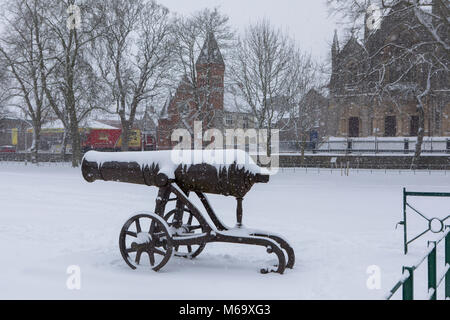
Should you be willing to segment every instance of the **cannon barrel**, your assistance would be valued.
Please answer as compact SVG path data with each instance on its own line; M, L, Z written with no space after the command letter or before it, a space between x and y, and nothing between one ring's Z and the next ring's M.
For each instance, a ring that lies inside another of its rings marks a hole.
M112 153L90 151L84 157L82 163L82 175L86 181L93 182L97 180L112 181L159 187L163 187L172 182L176 183L184 192L199 192L243 198L255 183L269 183L269 173L265 169L258 167L246 152L239 150L208 150L202 151L178 150L176 151L134 152Z

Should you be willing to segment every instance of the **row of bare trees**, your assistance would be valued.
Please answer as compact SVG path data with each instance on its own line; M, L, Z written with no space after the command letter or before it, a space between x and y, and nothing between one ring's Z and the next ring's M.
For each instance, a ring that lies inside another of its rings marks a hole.
M158 94L167 84L173 63L173 46L172 27L168 10L153 2L148 2L141 0L133 0L127 1L114 0L106 2L104 7L106 29L103 35L95 45L94 54L96 65L99 71L101 81L104 85L105 100L115 107L112 111L120 116L122 127L122 150L127 151L129 142L129 133L136 119L137 113L144 102L150 100ZM106 106L105 111L111 111Z
M88 9L91 14L87 15L82 28L76 25L70 25L67 13L75 1L58 1L48 2L37 0L7 1L4 5L3 12L4 30L0 38L0 56L8 71L9 87L12 97L10 104L19 108L32 121L34 138L32 148L35 161L37 159L40 142L42 124L51 114L56 116L63 124L66 132L65 137L72 141L73 155L73 165L77 166L81 157L79 125L96 105L97 96L100 91L95 73L90 62L90 54L89 47L96 38L100 36L100 27L103 13L99 8L96 1L87 0L79 3L78 10Z
M134 121L137 108L141 102L151 96L161 83L161 76L167 69L169 53L169 20L167 10L152 1L127 1L59 0L50 2L39 0L22 0L5 3L3 20L7 22L1 37L0 50L2 61L8 70L11 83L10 90L14 98L12 103L23 110L24 114L32 120L34 136L32 151L37 158L42 124L50 114L57 117L62 123L65 129L64 144L70 139L72 146L72 165L77 166L81 158L80 123L88 117L92 111L97 109L118 113L123 124L124 148L128 149L128 132ZM115 105L115 110L111 109Z
M8 97L8 105L19 108L33 125L33 155L37 160L43 123L51 117L59 119L65 128L63 153L69 141L72 146L72 164L77 167L82 156L80 129L81 123L94 113L117 114L122 124L122 150L128 150L129 135L139 113L150 104L156 104L155 117L159 115L162 99L179 84L179 78L188 82L193 91L187 104L197 106L197 112L188 114L192 119L186 119L185 124L214 118L203 113L212 111L208 108L210 90L199 84L196 63L205 39L212 34L217 41L227 64L226 89L246 103L239 105L257 119L258 127L270 129L286 114L294 115L295 108L277 108L275 102L282 98L291 106L295 105L313 82L314 76L312 59L300 51L296 42L285 33L264 20L250 26L242 37L238 37L229 22L228 17L217 10L206 9L187 17L169 14L168 9L151 0L55 0L50 2L42 0L8 0L3 3L2 12L3 29L0 35L0 63L5 79L2 89L2 97Z

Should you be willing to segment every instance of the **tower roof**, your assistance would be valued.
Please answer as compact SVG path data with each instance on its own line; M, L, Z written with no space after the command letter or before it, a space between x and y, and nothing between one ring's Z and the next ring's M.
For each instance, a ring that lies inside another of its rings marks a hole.
M340 50L338 36L337 31L335 28L333 41L332 48L337 54Z
M169 95L164 105L162 110L160 112L160 118L163 119L167 119L169 115L169 108L171 101L172 103L173 96L171 91L170 90Z
M224 61L218 45L213 33L212 32L208 33L208 34L196 64L196 65L203 64L215 64L224 65Z

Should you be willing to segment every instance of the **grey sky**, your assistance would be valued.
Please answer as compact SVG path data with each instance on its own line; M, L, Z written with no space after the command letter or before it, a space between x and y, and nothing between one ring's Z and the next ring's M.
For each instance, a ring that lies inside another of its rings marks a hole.
M326 0L158 0L158 2L168 7L171 11L183 14L189 14L207 7L212 8L216 6L220 7L221 11L230 16L231 23L241 31L243 30L248 23L266 17L270 19L273 24L287 29L296 39L305 51L311 52L318 59L325 59L328 55L329 45L332 40L333 34L335 27L335 22L328 18L328 12L325 4Z
M293 35L304 50L313 54L316 59L323 59L328 57L329 50L329 46L332 40L334 31L336 27L336 18L329 18L326 4L326 0L158 0L156 1L166 6L173 12L187 15L207 7L212 8L218 6L223 13L227 14L230 18L232 25L242 31L248 23L253 22L261 18L267 17L274 25L282 27L288 30ZM0 22L0 31L2 30L2 26Z

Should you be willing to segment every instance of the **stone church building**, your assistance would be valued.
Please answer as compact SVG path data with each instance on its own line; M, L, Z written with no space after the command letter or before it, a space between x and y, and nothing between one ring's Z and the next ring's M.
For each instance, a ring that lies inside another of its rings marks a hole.
M419 65L415 66L404 59L401 52L395 48L411 46L420 41L427 41L430 36L419 22L407 1L401 1L386 14L376 30L370 31L366 29L363 41L359 41L352 35L341 49L336 33L333 41L331 53L332 63L332 74L329 85L330 95L327 124L327 135L341 137L416 137L419 129L419 118L417 110L416 89L426 87L426 75ZM432 79L432 90L424 100L425 114L425 136L450 136L450 77L448 72L442 72ZM440 29L442 38L448 43L450 30L447 25ZM445 58L441 59L449 69L450 57L446 51L437 53ZM432 9L435 14L439 10L445 10L448 15L448 8L440 8L435 1ZM373 72L374 66L381 67L378 72ZM378 91L381 86L383 90L383 95ZM393 59L397 53L399 58Z

